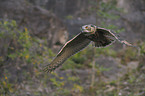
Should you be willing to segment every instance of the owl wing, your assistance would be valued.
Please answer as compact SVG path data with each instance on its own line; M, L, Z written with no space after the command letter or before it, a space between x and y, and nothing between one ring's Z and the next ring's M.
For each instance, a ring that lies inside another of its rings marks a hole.
M95 34L92 34L86 37L91 40L95 43L95 47L104 47L108 46L114 42L115 40L113 36L107 31L109 30L105 30L101 28L97 28Z
M128 46L135 47L137 46L134 46L126 41L127 40L122 40L116 33L110 30L104 28L98 27L97 32L96 30L96 35L97 33L99 38L100 37L100 39L98 40L99 41L94 44L97 46L104 46L109 45L113 43L114 40L115 42L115 39L121 43L127 45ZM104 38L104 39L103 40L103 38ZM103 45L103 44L104 44L105 45Z
M72 55L73 55L84 48L88 45L90 45L88 44L92 41L88 39L87 39L85 35L83 34L85 33L79 33L79 34L70 40L65 44L57 55L51 63L45 66L45 68L43 70L46 72L50 72L54 70L62 64L64 63L64 61Z

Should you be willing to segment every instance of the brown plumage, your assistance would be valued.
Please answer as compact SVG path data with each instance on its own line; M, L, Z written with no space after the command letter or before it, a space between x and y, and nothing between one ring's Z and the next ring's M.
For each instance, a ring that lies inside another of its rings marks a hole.
M131 46L136 47L132 45L131 44L124 40L120 40L117 35L114 35L116 34L110 31L110 30L98 27L94 25L90 24L91 25L86 25L82 26L82 32L81 32L76 36L70 40L65 44L57 55L51 63L45 66L43 70L46 72L50 72L54 70L62 64L71 56L75 54L87 46L91 41L95 43L95 47L105 47L111 44L115 41L115 39L119 41L119 42L129 46Z
M76 53L86 47L91 41L92 40L87 39L85 35L83 34L85 33L79 33L79 34L65 44L58 54L53 61L44 68L45 73L46 72L50 72L54 70L58 67L68 58L72 55Z

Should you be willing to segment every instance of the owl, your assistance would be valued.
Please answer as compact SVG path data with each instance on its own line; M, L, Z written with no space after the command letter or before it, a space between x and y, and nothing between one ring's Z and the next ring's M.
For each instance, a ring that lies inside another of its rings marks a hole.
M66 43L61 49L57 55L52 61L51 63L45 66L43 70L46 72L50 72L54 70L61 65L71 56L75 54L83 49L91 43L89 42L93 42L96 48L97 47L105 47L111 45L116 40L123 44L134 47L136 47L124 40L119 39L119 36L118 36L112 31L104 28L98 27L92 24L88 24L90 25L85 25L81 27L81 29L82 31L73 38L67 42Z

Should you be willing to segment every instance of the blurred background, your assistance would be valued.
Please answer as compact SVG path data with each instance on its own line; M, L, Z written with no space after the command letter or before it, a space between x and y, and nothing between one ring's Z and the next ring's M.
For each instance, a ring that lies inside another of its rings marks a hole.
M145 0L0 0L0 96L145 96ZM110 46L105 48L93 48L91 43L87 48L68 59L62 66L51 73L46 73L41 70L45 65L50 63L59 51L62 46L70 39L80 32L81 25L94 24L100 27L113 30L120 35L120 37L134 45L140 47L140 50L131 47L125 46L117 42Z

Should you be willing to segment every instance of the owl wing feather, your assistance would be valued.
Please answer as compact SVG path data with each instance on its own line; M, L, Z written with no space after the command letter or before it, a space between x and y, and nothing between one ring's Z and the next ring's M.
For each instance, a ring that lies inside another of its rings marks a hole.
M106 30L98 28L97 28L95 33L87 36L87 38L91 40L95 43L95 47L100 47L98 48L103 47L104 47L108 46L114 42L115 40L113 36Z
M92 41L88 39L87 39L85 35L83 34L85 33L80 32L82 33L80 33L76 36L70 40L65 44L57 55L51 63L45 66L43 70L46 72L50 72L54 70L62 64L64 63L65 60L66 62L66 59L73 55L84 48L88 45L90 45L88 44Z
M123 40L118 36L119 35L114 32L110 30L104 28L98 27L97 31L99 34L103 34L104 38L104 39L102 37L101 40L106 40L105 39L105 37L107 41L111 41L110 42L110 44L109 45L113 43L112 41L116 40L115 39L121 43L127 45L127 46L136 47L137 49L137 46L135 46L129 43L125 40ZM98 46L100 44L101 45L98 41ZM108 42L108 43L109 43L109 42Z

